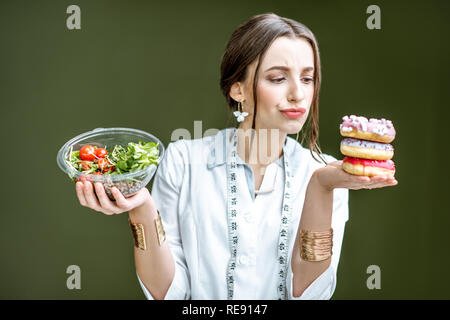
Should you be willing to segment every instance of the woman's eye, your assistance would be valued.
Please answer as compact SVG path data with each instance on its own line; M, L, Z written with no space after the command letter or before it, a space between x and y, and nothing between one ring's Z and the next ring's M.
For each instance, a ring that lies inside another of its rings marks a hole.
M271 79L271 82L278 83L282 82L282 81L286 78L283 77L279 78Z
M307 78L303 78L303 81L308 84L313 83L314 79L310 77L305 77Z

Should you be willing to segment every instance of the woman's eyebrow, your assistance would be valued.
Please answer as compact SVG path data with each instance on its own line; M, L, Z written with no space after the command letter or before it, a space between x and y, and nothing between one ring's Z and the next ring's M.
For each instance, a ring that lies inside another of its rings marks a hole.
M277 69L285 71L289 71L290 69L289 67L283 66L273 66L263 71L266 72L270 71L276 69ZM309 66L304 68L303 67L303 72L307 72L314 71L314 67Z

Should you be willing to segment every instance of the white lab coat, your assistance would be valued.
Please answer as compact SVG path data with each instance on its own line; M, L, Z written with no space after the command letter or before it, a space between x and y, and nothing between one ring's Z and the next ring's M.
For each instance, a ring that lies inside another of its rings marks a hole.
M236 127L220 130L217 135L194 140L180 140L170 143L155 175L151 194L160 212L168 243L175 261L175 276L164 299L227 299L226 271L230 255L227 221L226 150L231 147L231 143L227 144ZM236 262L234 290L234 299L277 299L278 273L277 251L284 184L284 165L283 156L267 166L259 194L255 197L253 170L250 166L238 157L238 190L242 191L238 217L239 244ZM336 276L343 238L345 224L348 219L348 189L334 189L332 227L334 231L333 240L333 253L330 266L297 298L292 296L292 276L291 259L308 183L313 172L324 165L313 159L310 151L288 136L285 141L285 145L293 178L293 208L290 228L288 273L286 280L287 298L291 299L330 299L336 287ZM154 299L143 283L138 276L139 282L147 299ZM334 157L324 154L325 159L329 162L336 161Z

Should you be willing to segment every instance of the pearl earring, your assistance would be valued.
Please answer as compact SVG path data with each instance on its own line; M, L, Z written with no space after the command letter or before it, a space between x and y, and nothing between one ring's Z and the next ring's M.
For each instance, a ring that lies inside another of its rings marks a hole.
M245 117L249 115L248 114L247 112L242 112L242 105L240 101L238 104L238 110L233 112L233 113L237 119L238 122L240 122L244 121Z

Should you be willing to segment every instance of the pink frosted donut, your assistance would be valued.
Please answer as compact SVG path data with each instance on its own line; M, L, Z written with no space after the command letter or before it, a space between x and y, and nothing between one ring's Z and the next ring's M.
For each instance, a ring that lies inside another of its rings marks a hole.
M342 166L343 170L350 174L357 175L369 176L386 175L395 175L395 163L391 160L383 160L385 161L363 159L350 157L346 156L343 160Z
M377 119L371 118L369 121L366 117L360 116L350 115L352 116L345 116L341 119L344 121L340 124L340 132L342 136L385 143L391 143L395 138L396 132L392 123L390 120L382 119Z

